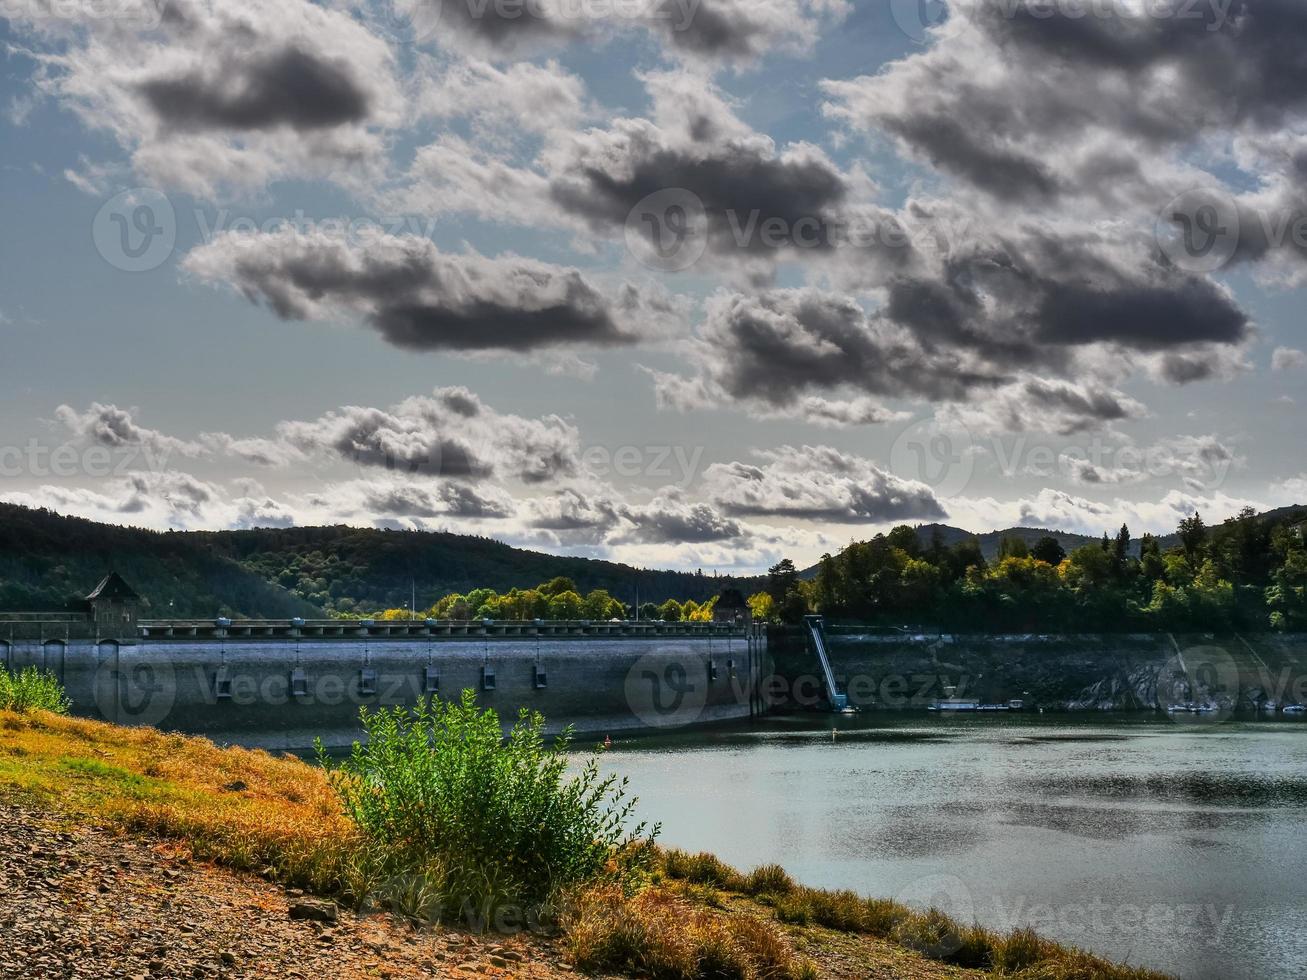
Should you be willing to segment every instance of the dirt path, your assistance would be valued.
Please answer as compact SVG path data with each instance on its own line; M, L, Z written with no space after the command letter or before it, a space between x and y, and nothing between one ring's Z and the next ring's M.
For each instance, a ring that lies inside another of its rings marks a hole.
M553 944L537 937L483 938L441 930L414 931L387 915L360 916L341 910L336 924L290 918L290 907L302 898L258 878L190 861L168 846L79 827L60 827L46 813L0 803L0 978L30 980L136 978L213 978L269 977L332 980L339 978L518 977L546 980L576 977Z

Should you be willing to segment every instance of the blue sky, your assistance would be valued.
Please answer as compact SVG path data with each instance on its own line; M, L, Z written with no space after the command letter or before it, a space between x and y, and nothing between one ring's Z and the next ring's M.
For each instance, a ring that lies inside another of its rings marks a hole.
M1027 523L1097 533L1107 528L1166 531L1195 508L1211 519L1307 499L1300 416L1306 366L1298 289L1307 247L1307 84L1293 54L1307 38L1307 15L1287 0L1160 4L1050 4L704 0L682 8L614 0L452 0L430 5L178 0L14 0L0 7L4 45L0 334L4 341L0 497L104 520L166 528L341 522L485 533L524 546L674 567L754 571L787 554L804 561L896 523L940 520L977 530Z

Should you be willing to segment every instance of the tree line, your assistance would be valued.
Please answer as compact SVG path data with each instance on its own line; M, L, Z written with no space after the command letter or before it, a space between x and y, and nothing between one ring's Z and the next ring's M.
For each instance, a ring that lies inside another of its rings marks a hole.
M375 615L382 620L407 620L415 617L448 620L471 620L475 619L577 621L629 620L637 618L637 608L612 596L606 589L596 588L583 595L570 577L558 576L531 589L513 589L501 594L490 588L478 588L465 593L449 593L427 608L415 611L408 608L389 608ZM661 603L646 602L638 607L638 619L645 620L710 622L718 596L702 601L668 599ZM357 618L359 614L342 614L342 618Z
M937 530L928 542L906 524L821 558L814 575L803 580L792 562L787 559L770 568L766 591L774 618L793 623L806 613L881 625L927 624L950 630L1146 631L1151 630L1307 630L1307 549L1304 545L1304 512L1260 516L1247 508L1236 517L1209 527L1197 512L1179 522L1177 546L1164 550L1155 536L1143 534L1136 554L1128 526L1067 554L1057 539L1047 535L1031 546L1020 538L1005 538L995 559L988 562L974 538L946 547Z

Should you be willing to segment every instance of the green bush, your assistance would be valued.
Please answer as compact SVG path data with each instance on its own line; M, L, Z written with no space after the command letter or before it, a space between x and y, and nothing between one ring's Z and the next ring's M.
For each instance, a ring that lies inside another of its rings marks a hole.
M13 675L5 668L0 666L0 709L21 712L37 709L66 715L70 704L61 684L53 673L30 666Z
M434 920L461 913L475 926L514 907L526 920L551 913L563 889L611 876L625 883L637 876L650 857L658 827L649 832L644 824L625 830L636 801L626 798L626 781L599 775L597 758L591 757L574 778L566 776L570 729L547 746L543 734L543 717L524 710L505 739L496 712L479 709L470 690L458 701L427 700L415 708L360 712L366 737L330 776L346 811L378 854L387 878L377 897L406 914ZM320 745L319 760L330 765Z

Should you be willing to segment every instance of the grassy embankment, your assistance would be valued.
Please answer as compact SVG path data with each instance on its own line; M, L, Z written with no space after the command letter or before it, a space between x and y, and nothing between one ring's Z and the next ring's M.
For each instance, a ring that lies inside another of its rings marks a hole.
M605 822L625 809L606 806L612 787L600 779L581 794L564 779L561 794L550 794L551 769L526 774L539 760L531 730L513 753L489 761L520 798L525 777L555 816L531 820L533 834L556 819L543 852L556 851L555 865L523 864L516 872L469 884L466 867L451 869L447 852L411 850L404 857L409 873L395 874L396 835L410 834L408 801L393 811L360 790L348 765L334 775L298 759L236 748L222 749L205 740L109 725L33 708L24 712L0 710L0 796L12 795L70 818L184 842L196 856L360 906L380 904L413 921L437 919L442 899L457 896L526 901L534 873L569 879L564 887L528 896L563 940L577 967L661 978L728 978L782 980L822 976L830 953L897 976L970 976L984 972L1033 980L1145 980L1158 974L1112 964L1022 931L1001 935L887 901L799 887L778 867L764 867L743 875L710 856L652 849L649 837L620 836ZM403 796L390 770L404 760L402 738L380 738L387 756L354 760ZM607 844L599 851L558 838L576 816ZM463 722L484 723L474 712L448 729L467 745L479 744ZM504 846L501 830L494 841L466 838L458 847ZM430 776L458 781L468 774L446 768ZM419 777L409 788L435 785ZM419 725L397 733L416 737Z

